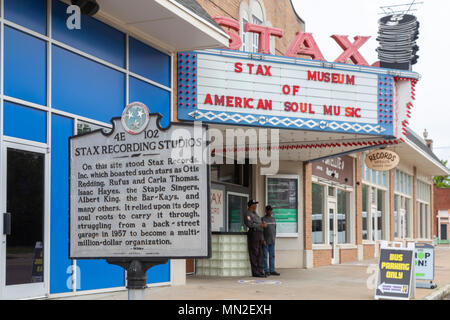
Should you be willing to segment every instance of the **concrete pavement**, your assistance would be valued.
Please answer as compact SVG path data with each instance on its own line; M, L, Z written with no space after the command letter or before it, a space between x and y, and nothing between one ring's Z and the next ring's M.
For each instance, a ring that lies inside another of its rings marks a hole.
M173 287L158 287L146 289L146 299L153 300L372 300L374 295L373 286L375 282L377 259L364 261L309 269L280 269L281 276L271 276L267 278L238 278L234 277L228 278L219 278L188 276L186 285ZM435 282L439 287L435 289L416 289L416 299L422 299L450 283L450 245L441 245L436 248L436 265L435 269L436 277ZM110 293L78 296L63 299L111 300L122 300L127 299L127 291Z

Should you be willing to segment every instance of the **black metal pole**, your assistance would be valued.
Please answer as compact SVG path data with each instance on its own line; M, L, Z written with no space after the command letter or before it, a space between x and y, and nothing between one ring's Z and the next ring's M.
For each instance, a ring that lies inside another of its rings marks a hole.
M127 278L128 300L145 300L145 290L147 286L147 270L154 266L167 263L168 259L140 259L138 258L134 259L130 258L126 259L114 258L106 259L107 263L117 265L123 267L127 272Z

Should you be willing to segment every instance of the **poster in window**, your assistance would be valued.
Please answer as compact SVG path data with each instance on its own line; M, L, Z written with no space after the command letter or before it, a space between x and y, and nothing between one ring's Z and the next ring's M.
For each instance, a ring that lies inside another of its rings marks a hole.
M277 223L277 234L294 234L298 233L298 177L267 177L267 204L273 207L274 217Z
M219 232L224 231L224 190L211 188L211 200L210 204L211 216L211 228L212 232Z

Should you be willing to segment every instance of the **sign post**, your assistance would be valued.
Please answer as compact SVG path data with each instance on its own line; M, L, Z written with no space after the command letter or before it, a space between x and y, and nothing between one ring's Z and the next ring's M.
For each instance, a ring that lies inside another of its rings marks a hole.
M129 290L129 299L142 299L146 285L146 271L155 265L164 264L170 259L209 258L211 253L210 244L209 175L208 166L207 127L202 125L173 123L167 129L159 126L160 114L151 114L143 103L132 103L125 108L121 118L113 118L113 130L108 133L100 130L70 138L70 222L69 259L105 259L108 263L122 266L127 272L127 286Z
M421 243L415 243L415 270L416 280L426 280L430 282L416 282L416 288L422 288L433 289L437 288L437 284L433 283L434 277L435 256L434 253L434 246L429 244Z
M413 258L414 258L414 252L412 248L381 247L380 251L379 264L377 285L375 293L375 299L409 300L410 298L415 296L415 274Z

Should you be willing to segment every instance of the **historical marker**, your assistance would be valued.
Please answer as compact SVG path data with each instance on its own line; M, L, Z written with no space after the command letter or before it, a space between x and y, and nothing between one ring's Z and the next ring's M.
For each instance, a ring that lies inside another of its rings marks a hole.
M108 133L101 130L70 138L70 258L77 259L128 258L134 259L149 258L193 258L208 257L210 253L209 242L210 221L209 216L209 175L206 158L207 152L207 128L201 125L173 123L166 130L159 126L160 114L150 114L147 107L140 103L133 103L126 107L121 118L113 118L113 130Z

